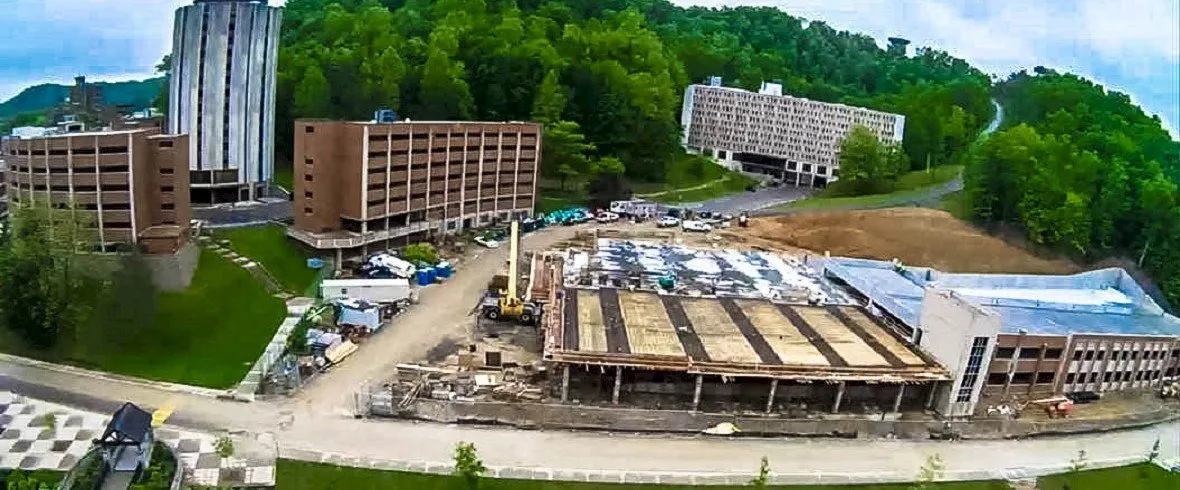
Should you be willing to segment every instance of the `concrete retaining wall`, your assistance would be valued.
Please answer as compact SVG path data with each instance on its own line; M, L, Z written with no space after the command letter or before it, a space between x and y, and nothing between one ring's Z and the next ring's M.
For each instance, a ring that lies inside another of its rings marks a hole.
M153 282L161 291L183 291L190 285L199 261L200 249L192 243L188 243L173 255L162 255L144 254L143 258L151 272ZM97 274L110 274L122 267L123 254L88 254L81 256L80 262L84 264Z
M697 433L723 422L733 423L747 436L841 437L926 439L943 432L944 423L940 421L844 419L791 419L664 410L651 410L536 403L469 402L451 402L422 399L416 400L404 409L394 409L387 394L372 394L368 403L370 415L413 419L445 423L501 425L535 429L566 429L627 432ZM994 439L1019 438L1050 434L1070 434L1134 428L1180 418L1180 414L1164 410L1114 419L1061 419L1049 421L1001 420L981 420L951 423L952 429L966 439Z

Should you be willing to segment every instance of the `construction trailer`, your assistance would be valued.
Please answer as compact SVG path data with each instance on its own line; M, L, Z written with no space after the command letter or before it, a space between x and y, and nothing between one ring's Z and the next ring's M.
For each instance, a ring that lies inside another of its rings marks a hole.
M549 366L554 389L564 403L576 399L582 403L607 402L648 408L785 413L802 416L819 411L834 414L860 413L873 415L925 410L933 405L935 393L952 379L951 373L861 307L848 305L814 306L748 298L696 297L612 288L565 287L553 291L544 324L546 331L544 358Z
M352 298L365 300L373 303L382 304L404 303L410 301L412 293L408 279L393 278L391 279L357 279L323 280L321 284L321 297L328 300L343 298Z

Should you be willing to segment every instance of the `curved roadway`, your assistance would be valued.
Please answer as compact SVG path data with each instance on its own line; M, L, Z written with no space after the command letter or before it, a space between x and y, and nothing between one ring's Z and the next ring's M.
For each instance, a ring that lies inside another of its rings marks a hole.
M963 190L963 178L961 174L948 182L929 187L913 193L903 193L892 199L864 204L833 205L816 208L782 209L771 209L775 206L807 198L815 189L792 187L762 189L746 196L736 195L715 200L701 204L706 209L735 214L742 211L749 211L756 215L765 216L824 211L876 209L913 206L926 207L937 207L947 195ZM978 135L976 142L982 142L999 128L1003 121L1003 109L997 100L992 98L991 102L995 110L995 114L990 122ZM730 201L736 199L737 209Z
M1085 449L1093 464L1120 464L1143 459L1159 436L1165 457L1180 455L1180 424L1172 423L1130 431L1018 441L858 441L818 439L720 439L700 437L663 437L567 431L525 431L501 427L484 428L387 420L353 419L354 391L367 382L381 379L396 362L414 362L444 339L463 335L463 325L487 280L505 260L505 250L485 250L465 263L452 281L424 290L420 304L370 341L345 363L315 380L295 398L249 404L213 398L211 390L133 380L0 355L0 389L108 414L128 399L145 407L176 406L170 424L206 431L237 430L275 433L282 457L350 465L448 472L452 447L459 441L473 441L487 464L504 477L679 482L744 483L757 468L759 457L768 456L778 481L786 483L902 481L911 479L928 455L939 453L946 462L948 479L994 478L1063 471L1079 449ZM526 248L547 248L571 235L574 228L554 228L526 236ZM459 307L454 298L470 302Z

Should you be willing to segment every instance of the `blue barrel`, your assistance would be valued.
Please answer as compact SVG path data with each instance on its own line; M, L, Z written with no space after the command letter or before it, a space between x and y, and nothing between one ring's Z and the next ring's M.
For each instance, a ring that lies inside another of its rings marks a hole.
M308 258L306 262L308 268L314 269L318 270L324 267L324 261L319 258Z
M437 279L437 273L434 267L428 267L424 269L427 275L429 285L435 283Z
M433 282L429 274L426 269L419 269L417 272L417 280L419 286L428 286Z
M437 276L445 279L451 277L453 270L451 265L449 262L443 261L438 264L435 268Z

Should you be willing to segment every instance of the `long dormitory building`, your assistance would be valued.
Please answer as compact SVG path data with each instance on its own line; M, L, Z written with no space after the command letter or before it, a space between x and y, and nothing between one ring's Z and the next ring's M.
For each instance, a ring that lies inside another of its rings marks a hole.
M365 252L439 233L450 233L500 220L530 216L534 206L537 175L541 156L541 128L539 124L519 122L406 122L382 123L327 121L298 121L295 128L293 209L295 222L288 234L315 249Z
M719 163L732 170L768 175L786 184L809 187L823 187L839 178L839 147L845 135L856 125L865 126L883 141L899 143L903 140L905 116L840 104L821 102L782 94L781 85L766 82L758 93L719 85L721 81L714 79L710 85L690 85L685 91L681 120L683 129L682 144L689 151L716 158Z
M175 253L186 241L191 213L188 189L188 137L184 135L163 135L154 130L133 130L86 133L68 133L23 139L11 138L5 146L7 166L5 178L11 205L70 207L79 213L83 228L92 231L96 251L109 252L138 247L150 253Z

